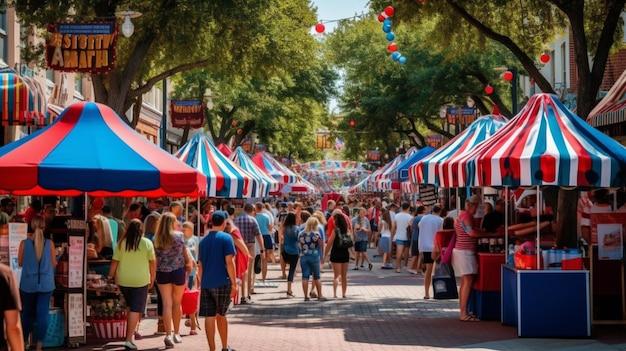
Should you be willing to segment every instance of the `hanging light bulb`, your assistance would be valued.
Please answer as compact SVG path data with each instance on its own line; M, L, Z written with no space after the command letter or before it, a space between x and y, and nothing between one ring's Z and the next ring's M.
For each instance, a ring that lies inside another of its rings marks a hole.
M129 15L124 16L124 21L122 25L122 34L127 38L131 37L134 32L134 26Z

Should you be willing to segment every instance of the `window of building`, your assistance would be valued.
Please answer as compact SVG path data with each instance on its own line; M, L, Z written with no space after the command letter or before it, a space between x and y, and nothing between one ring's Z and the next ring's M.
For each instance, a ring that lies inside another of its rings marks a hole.
M8 59L7 54L8 56L7 48L8 44L7 43L7 19L6 10L2 12L0 12L0 59L2 59L5 64L7 63Z
M567 68L566 70L567 64L567 57L566 42L561 43L561 72L562 76L561 79L562 87L565 89L567 86Z
M83 75L79 73L75 73L75 79L74 84L75 94L81 95L82 97L83 89Z

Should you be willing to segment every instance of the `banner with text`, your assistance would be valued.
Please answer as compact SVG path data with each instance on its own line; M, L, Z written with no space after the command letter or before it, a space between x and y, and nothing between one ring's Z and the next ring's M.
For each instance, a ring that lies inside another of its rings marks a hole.
M171 100L170 105L170 110L172 126L176 128L202 128L204 123L204 116L205 104L200 100Z

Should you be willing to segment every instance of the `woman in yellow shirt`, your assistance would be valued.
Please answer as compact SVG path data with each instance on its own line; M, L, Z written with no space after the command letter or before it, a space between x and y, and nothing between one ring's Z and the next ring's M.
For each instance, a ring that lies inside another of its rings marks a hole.
M152 242L148 239L143 237L143 226L141 221L133 218L130 222L127 230L123 238L119 242L117 249L114 254L110 269L109 278L111 279L115 278L116 283L120 288L126 302L128 310L127 319L127 329L125 347L126 350L138 350L133 339L135 330L145 309L147 299L148 291L153 285L156 273L156 262L155 253Z

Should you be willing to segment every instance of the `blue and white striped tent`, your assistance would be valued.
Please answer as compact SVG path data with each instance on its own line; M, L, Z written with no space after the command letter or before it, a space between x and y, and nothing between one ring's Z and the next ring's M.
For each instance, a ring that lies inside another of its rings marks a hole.
M265 173L264 171L257 166L241 147L237 147L230 157L231 161L232 161L257 179L261 182L262 186L262 196L268 196L270 192L274 192L278 191L279 187L279 182Z

